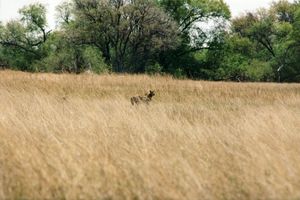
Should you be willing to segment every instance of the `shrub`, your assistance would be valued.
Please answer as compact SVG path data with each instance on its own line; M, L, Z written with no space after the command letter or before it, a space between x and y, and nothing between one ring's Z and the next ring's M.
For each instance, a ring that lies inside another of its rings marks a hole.
M254 59L249 65L245 67L247 79L248 79L251 81L264 81L271 80L275 77L274 76L273 70L269 62L261 61Z
M152 75L156 74L160 74L162 70L162 66L158 63L156 63L153 65L146 66L145 71L146 73Z
M88 69L95 73L99 74L105 72L107 72L111 70L111 66L107 65L104 60L102 56L102 54L98 49L91 47L87 47L83 52L83 58L87 69Z

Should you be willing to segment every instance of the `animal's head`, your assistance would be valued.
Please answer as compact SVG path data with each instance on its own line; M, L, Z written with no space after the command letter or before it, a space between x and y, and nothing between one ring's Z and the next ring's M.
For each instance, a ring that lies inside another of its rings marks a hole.
M151 97L155 96L155 91L150 90L150 92L148 96L148 97L153 98Z

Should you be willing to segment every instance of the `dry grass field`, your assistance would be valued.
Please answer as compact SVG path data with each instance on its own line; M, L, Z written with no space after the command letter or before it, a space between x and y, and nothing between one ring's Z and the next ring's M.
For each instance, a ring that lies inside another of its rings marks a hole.
M169 77L151 77L140 75L74 75L30 74L18 72L2 71L0 75L0 199L177 199L205 200L216 199L300 199L300 84L221 83L184 80L175 80ZM144 94L151 88L157 93L150 105L131 106L130 97Z

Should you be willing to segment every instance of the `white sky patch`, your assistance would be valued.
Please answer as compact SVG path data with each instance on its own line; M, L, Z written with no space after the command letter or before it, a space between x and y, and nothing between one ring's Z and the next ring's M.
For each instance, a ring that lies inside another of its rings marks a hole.
M62 0L0 0L0 21L5 22L7 22L12 19L16 19L19 15L18 10L25 6L30 4L39 2L45 5L47 10L47 17L48 25L52 28L56 27L55 26L55 7L60 3L64 1Z
M241 14L247 11L252 11L258 8L264 7L268 7L271 3L273 1L265 0L252 0L254 1L248 0L225 0L225 1L229 6L232 13L232 16L236 16Z
M46 7L48 12L47 15L48 23L51 28L55 28L55 7L59 4L65 0L0 0L0 21L5 22L18 17L18 10L24 6L33 3L38 2L43 3ZM238 15L247 11L252 11L258 8L263 7L267 7L271 4L272 0L225 0L225 1L230 7L232 14L233 17ZM290 0L291 3L294 0Z

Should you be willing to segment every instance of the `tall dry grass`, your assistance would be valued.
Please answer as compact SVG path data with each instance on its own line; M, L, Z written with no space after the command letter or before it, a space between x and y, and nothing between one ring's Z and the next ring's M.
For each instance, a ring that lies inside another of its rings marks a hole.
M185 80L181 81L166 77L158 77L119 75L105 75L101 76L85 75L66 75L32 74L5 71L0 73L0 199L300 199L300 84L252 84L200 82ZM132 95L143 94L150 89L156 90L157 94L150 106L132 107L129 100Z

